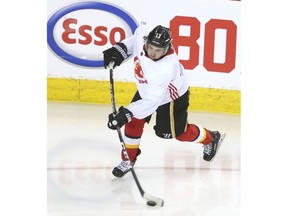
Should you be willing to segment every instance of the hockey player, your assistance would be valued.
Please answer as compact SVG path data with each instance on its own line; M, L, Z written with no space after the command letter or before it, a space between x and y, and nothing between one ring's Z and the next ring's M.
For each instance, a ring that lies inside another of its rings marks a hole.
M201 126L193 124L187 122L187 111L189 104L189 86L188 79L171 43L172 39L170 29L159 25L151 31L142 26L138 27L133 35L116 44L103 52L104 56L104 65L106 69L112 61L114 64L114 68L122 63L129 55L133 55L134 63L134 73L137 85L137 90L130 104L125 107L121 106L116 115L110 114L108 117L108 127L114 130L125 125L123 137L126 149L131 161L133 167L141 151L139 147L145 123L149 123L152 114L156 111L156 123L154 127L155 133L158 136L165 139L170 139L174 138L178 140L203 144L204 148L203 160L208 161L212 161L220 146L224 138L218 131L211 131ZM130 169L130 162L126 159L122 149L121 157L122 161L112 172L114 176L121 177L127 173Z

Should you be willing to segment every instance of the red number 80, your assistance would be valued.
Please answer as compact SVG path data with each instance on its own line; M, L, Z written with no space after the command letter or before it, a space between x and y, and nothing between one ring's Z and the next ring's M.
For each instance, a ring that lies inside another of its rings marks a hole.
M230 20L210 19L205 25L204 50L204 54L203 65L208 71L229 73L235 68L236 56L236 49L237 27L235 23ZM175 16L170 22L170 28L172 32L173 38L173 45L177 54L179 46L189 47L190 51L189 60L180 60L180 61L186 69L193 69L199 65L199 45L197 42L200 36L200 22L196 17ZM218 63L214 62L215 48L214 50L215 40L215 29L224 29L227 31L226 38L225 60L224 63ZM186 26L190 26L190 36L183 36L179 35L179 28L181 25Z

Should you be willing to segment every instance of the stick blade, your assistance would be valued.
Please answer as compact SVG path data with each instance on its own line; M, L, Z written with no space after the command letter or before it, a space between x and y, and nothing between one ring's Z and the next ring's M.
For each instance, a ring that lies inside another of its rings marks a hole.
M160 198L155 197L146 193L147 192L144 192L143 197L144 198L148 201L152 201L156 203L156 207L157 206L163 207L164 205L164 200Z

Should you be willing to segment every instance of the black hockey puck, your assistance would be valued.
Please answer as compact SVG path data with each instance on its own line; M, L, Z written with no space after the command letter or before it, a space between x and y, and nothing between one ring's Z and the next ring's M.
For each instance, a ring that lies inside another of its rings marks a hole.
M152 200L148 201L147 200L147 205L152 206L156 206L156 202L154 201L150 201Z

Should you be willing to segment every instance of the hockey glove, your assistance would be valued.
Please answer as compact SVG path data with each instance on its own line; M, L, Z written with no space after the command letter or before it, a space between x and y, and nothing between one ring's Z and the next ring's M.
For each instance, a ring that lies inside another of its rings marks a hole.
M127 48L124 43L116 43L114 46L108 49L103 51L104 57L104 65L105 69L107 68L110 63L110 62L114 62L113 69L117 66L119 66L124 60L128 58L127 52Z
M109 114L108 119L108 123L107 125L110 129L115 130L117 129L117 125L120 128L125 124L131 121L132 119L133 114L127 109L122 106L119 109L119 110L115 116L113 113Z

